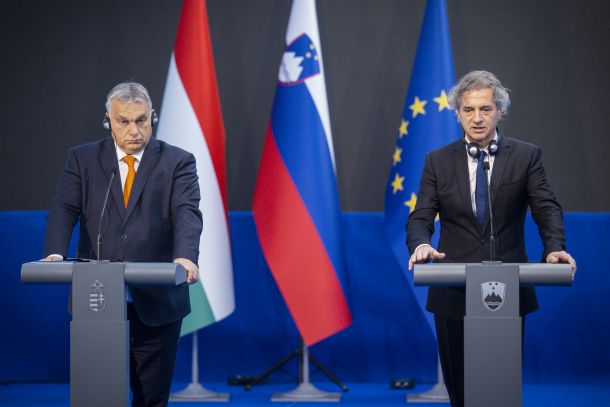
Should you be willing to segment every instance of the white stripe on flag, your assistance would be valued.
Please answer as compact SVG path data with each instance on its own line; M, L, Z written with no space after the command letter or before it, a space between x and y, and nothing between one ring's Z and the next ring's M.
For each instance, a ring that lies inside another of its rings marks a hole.
M286 44L290 44L295 39L304 33L306 33L314 44L316 48L319 60L320 74L306 80L305 83L315 104L323 126L335 173L336 171L334 149L326 90L322 51L317 20L316 5L314 0L294 0L287 29L286 38Z
M200 243L200 254L199 258L200 278L216 321L228 316L235 308L232 265L227 219L215 171L203 133L177 70L174 54L172 54L158 130L158 138L192 153L196 158L201 194L200 210L203 216L203 231Z

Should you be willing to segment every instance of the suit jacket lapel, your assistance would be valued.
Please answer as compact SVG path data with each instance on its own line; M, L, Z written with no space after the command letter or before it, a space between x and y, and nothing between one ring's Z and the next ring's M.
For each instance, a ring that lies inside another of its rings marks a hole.
M505 170L510 158L512 141L508 138L500 135L501 139L498 153L495 155L492 172L490 183L490 188L492 203L492 208L495 203ZM487 228L489 224L489 213L486 212L483 230Z
M504 136L500 143L500 148L498 154L495 156L490 185L491 189L492 199L492 203L495 202L502 180L506 167L510 157L511 151L512 140Z
M463 204L465 209L465 213L468 213L468 218L475 230L480 232L480 226L472 210L472 200L470 190L470 183L468 165L465 148L463 142L461 141L454 145L454 152L453 156L456 175L458 183L459 192L462 198Z
M100 163L107 181L106 185L110 181L111 173L115 173L111 188L111 194L118 212L122 221L124 217L125 213L122 188L121 187L121 179L117 160L116 149L112 138L108 137L101 143L100 158Z
M131 191L130 197L126 211L124 222L127 222L135 207L142 193L144 187L148 179L156 165L160 157L160 143L155 139L151 139L145 150L138 168Z

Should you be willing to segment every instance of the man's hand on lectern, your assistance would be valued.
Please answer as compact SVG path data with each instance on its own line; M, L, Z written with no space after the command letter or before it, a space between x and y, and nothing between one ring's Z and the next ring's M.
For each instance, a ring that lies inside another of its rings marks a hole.
M548 254L546 258L546 262L555 264L558 263L569 263L572 267L573 273L575 273L577 268L575 259L568 253L564 251L555 251L557 252L552 252Z
M55 254L52 254L42 259L39 260L41 261L50 261L52 262L63 261L63 256Z
M423 244L418 246L410 258L408 266L409 270L413 270L414 265L417 263L422 263L426 262L430 260L436 260L445 258L445 253L441 253L436 250L431 246L427 244Z
M173 263L179 264L185 268L187 272L187 283L190 284L194 283L199 280L199 270L197 266L191 261L185 258L176 258Z

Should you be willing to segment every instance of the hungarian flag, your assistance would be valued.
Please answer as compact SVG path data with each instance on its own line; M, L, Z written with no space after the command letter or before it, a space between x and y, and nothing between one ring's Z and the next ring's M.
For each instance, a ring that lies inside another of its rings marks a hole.
M284 299L305 343L311 345L351 325L351 314L338 275L342 273L344 258L341 235L341 220L338 199L332 138L315 4L315 0L294 0L292 7L286 37L285 48L278 74L277 88L254 194L253 211L257 232L264 255Z
M206 6L203 0L184 0L178 27L174 50L171 58L157 134L158 138L193 153L196 159L201 195L200 209L203 216L204 230L201 237L199 258L200 282L190 286L191 313L183 320L181 335L196 331L231 314L235 307L232 266L228 222L225 146L225 133L217 87Z

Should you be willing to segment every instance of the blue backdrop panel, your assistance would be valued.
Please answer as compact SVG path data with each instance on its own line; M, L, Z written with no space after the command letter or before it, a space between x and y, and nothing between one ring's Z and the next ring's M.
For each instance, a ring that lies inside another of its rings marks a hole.
M436 372L436 355L432 337L402 274L390 251L381 213L344 213L343 228L348 265L342 279L354 319L351 327L312 348L313 353L344 381L384 381L398 377L414 377L423 381L434 381ZM603 257L610 249L610 214L568 213L566 217L569 250L577 257L579 269L574 286L570 288L538 288L541 310L527 318L525 357L525 381L532 382L609 379L610 375L610 351L606 348L610 340L610 309L604 301L610 288L610 269ZM0 381L33 380L68 380L68 360L69 316L66 311L68 288L60 286L24 286L19 283L19 264L41 257L46 212L0 212L0 250L3 261L0 274L0 333ZM297 346L297 332L263 258L250 212L232 212L230 216L237 308L231 316L199 332L201 375L203 382L224 381L231 374L259 374ZM190 379L191 336L186 336L181 343L175 377L182 381ZM526 232L530 259L539 260L542 249L534 223L529 218ZM296 377L296 365L292 363L272 378L278 382L292 380ZM324 379L314 369L313 380Z
M525 380L534 383L542 383L552 381L565 382L575 380L590 383L598 381L607 385L610 374L610 307L606 301L610 293L610 263L606 257L610 252L610 214L568 213L565 218L568 249L577 261L578 268L573 287L539 287L537 291L540 310L527 317L526 326L525 361ZM526 225L527 247L530 260L539 260L542 247L535 224L530 218Z
M353 316L353 323L349 328L313 347L311 352L344 381L387 381L391 377L412 376L431 381L436 375L435 348L430 334L420 336L419 331L426 326L421 314L404 310L417 308L413 298L409 297L407 284L397 265L392 262L380 214L345 214L343 218L345 243L348 262L345 275L341 276ZM256 235L253 219L250 212L233 212L230 217L236 295L236 311L228 318L201 331L199 335L201 350L201 375L204 381L225 380L228 375L237 374L258 375L294 349L298 344L298 334L264 259ZM185 337L180 350L176 378L187 381L190 377L190 337ZM292 363L272 378L276 381L294 380L296 376L296 363ZM320 377L314 369L312 379Z
M0 381L37 381L60 380L67 378L69 374L69 325L70 317L67 311L69 286L20 285L20 267L22 263L39 259L42 255L44 235L46 223L46 212L0 212L0 250L2 261L0 268ZM71 249L74 253L76 239L72 239Z

